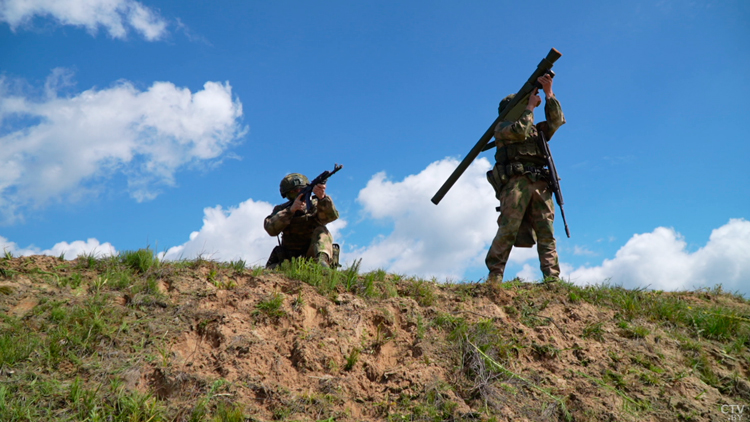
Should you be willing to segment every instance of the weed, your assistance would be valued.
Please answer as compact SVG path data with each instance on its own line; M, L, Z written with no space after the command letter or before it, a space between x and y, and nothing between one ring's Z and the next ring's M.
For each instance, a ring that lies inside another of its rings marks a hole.
M220 289L229 290L237 287L237 283L234 279L225 277L217 277L217 271L214 269L210 269L208 276L208 281L212 283L216 287Z
M247 266L245 261L241 259L240 259L236 261L230 261L229 266L238 274L244 274L246 267Z
M485 353L478 347L470 342L469 343L495 370L524 382L532 389L541 393L553 400L559 405L563 415L562 415L566 421L572 421L572 416L568 411L564 400L560 397L554 395L548 390L538 386L529 380L511 371L504 366L493 359Z
M641 355L635 355L630 358L631 362L639 365L646 369L650 370L652 372L660 374L665 371L657 365L652 361L653 359L648 358Z
M558 356L561 351L560 349L551 344L540 345L534 342L531 347L532 352L541 359L552 359Z
M624 376L618 373L611 370L607 369L603 377L604 380L614 384L616 388L622 389L627 385L624 379Z
M3 366L12 367L17 363L24 361L30 357L33 352L39 348L41 342L37 335L33 332L28 332L19 321L9 317L2 318L4 324L0 325L0 370Z
M654 386L652 385L657 385L661 384L659 378L649 373L641 372L639 375L639 380L644 383L644 384Z
M596 323L588 324L583 330L582 338L586 339L591 338L601 342L603 341L603 335L604 331L602 327L604 322L598 322Z
M148 248L145 249L140 249L136 251L125 251L120 254L120 261L126 266L137 272L144 273L159 263L153 252Z
M6 268L0 268L0 275L7 278L14 278L17 273L18 275L18 272L14 270Z
M73 289L79 288L83 281L83 277L81 273L77 272L65 277L60 279L59 285L64 287L67 286L71 287Z
M302 309L304 307L305 303L305 302L302 291L299 291L297 295L294 299L292 303L292 307L293 309L298 311Z
M424 319L421 314L417 314L416 321L416 335L419 340L423 339L425 335L426 331L426 326L424 322Z
M98 261L94 252L80 254L77 258L77 267L82 268L87 268L92 269L96 267Z
M346 358L346 363L343 369L346 371L351 371L354 367L358 361L361 351L360 349L355 347L351 350L349 354Z
M410 279L404 283L406 287L402 294L413 298L421 306L425 307L433 305L436 299L434 290L435 288L435 283L419 279Z
M549 300L545 300L538 304L530 300L524 301L518 306L520 314L520 322L531 328L549 325L551 319L547 317L541 316L538 313L542 311L549 305Z
M96 293L94 294L101 292L106 285L107 285L109 280L105 277L98 276L94 281L93 280L89 288L90 293Z
M244 412L244 406L241 404L234 404L230 405L220 402L216 410L216 414L212 420L212 422L244 422L246 419Z
M575 291L571 290L568 295L569 302L576 303L582 300L581 296Z
M108 285L113 289L118 290L122 290L131 286L134 282L132 277L132 273L130 271L119 269L108 269L105 273L104 278L108 279Z
M646 337L650 333L649 329L643 326L637 326L631 327L626 321L622 321L617 325L621 329L620 333L623 337L631 339L642 339Z
M437 327L449 330L454 330L458 328L466 325L466 319L452 314L444 313L440 313L432 319L431 324Z
M355 260L352 264L343 271L343 282L345 287L347 291L353 291L355 284L358 280L359 270L361 262L361 259Z
M278 292L272 294L266 299L259 302L255 307L253 314L254 316L263 315L269 318L277 319L286 315L286 312L282 308L284 299L284 295Z
M291 260L285 261L279 266L279 270L288 277L294 279L302 281L315 287L320 294L324 295L328 295L335 292L339 283L340 274L338 270L323 267L313 260L302 258L292 258Z

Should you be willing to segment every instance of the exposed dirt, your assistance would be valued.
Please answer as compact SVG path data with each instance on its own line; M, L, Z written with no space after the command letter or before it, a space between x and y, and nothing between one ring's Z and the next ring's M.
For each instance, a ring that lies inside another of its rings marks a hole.
M154 395L170 410L170 418L181 421L219 379L226 387L212 397L241 405L248 420L363 421L390 420L487 420L510 421L566 420L566 413L575 421L730 421L723 405L750 405L750 393L748 351L728 355L724 344L700 338L700 351L684 347L691 330L645 319L629 321L646 330L646 335L634 335L622 326L617 309L572 299L568 285L519 285L495 292L481 284L449 285L426 283L432 295L428 302L413 294L414 279L395 282L397 297L365 298L339 289L337 293L322 295L312 286L276 273L239 273L207 261L196 268L164 268L152 274L163 296L144 307L142 298L125 290L107 290L111 306L149 319L166 344L155 360L133 359L126 369L97 375L97 379L120 378L127 388ZM0 312L21 320L29 320L40 303L50 298L76 300L91 291L56 285L50 280L80 272L85 280L94 280L102 274L75 261L65 263L56 258L39 256L8 260L0 280ZM486 321L500 337L491 344L504 352L493 356L506 370L488 370L493 365L482 359L484 371L470 368L470 335L456 337L444 320L461 318L469 327ZM730 295L713 295L702 292L683 292L678 295L697 306L718 302L739 310L738 315L750 316L750 304ZM723 391L703 381L699 369L688 365L696 354L706 357L716 378L730 380L733 391ZM275 315L260 311L258 305L279 296L282 302ZM123 360L129 349L110 350L103 344L98 356ZM61 377L83 376L80 367L60 367ZM750 420L750 406L745 411L744 420ZM6 375L2 383L13 381Z

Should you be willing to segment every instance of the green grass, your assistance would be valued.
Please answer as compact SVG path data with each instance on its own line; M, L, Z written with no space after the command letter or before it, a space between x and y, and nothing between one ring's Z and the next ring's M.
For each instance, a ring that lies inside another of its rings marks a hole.
M618 311L624 320L644 319L653 322L686 328L696 337L703 337L708 339L724 341L747 337L750 333L750 316L739 314L731 307L712 304L699 303L693 304L682 299L679 294L671 294L659 291L647 291L643 289L628 290L619 286L603 285L580 287L567 283L560 283L567 286L571 294L595 305L610 307ZM638 338L642 338L647 331L642 330L633 334ZM722 291L718 290L707 294L719 295ZM741 302L745 299L735 298Z
M283 309L284 295L278 292L277 292L270 295L270 296L256 304L253 313L256 316L261 315L270 318L276 319L284 316L287 314Z
M279 271L290 278L302 281L316 288L319 293L323 295L328 295L333 292L336 292L339 285L343 277L340 271L323 267L312 260L301 258L295 258L284 262L279 267Z
M33 332L29 332L23 323L14 318L0 314L0 371L4 368L12 368L18 363L26 361L40 346L42 340Z
M582 336L583 339L591 338L601 342L603 341L603 336L604 332L603 327L603 322L597 322L595 323L591 323L586 326L583 331Z
M158 261L153 252L148 248L144 249L140 249L135 251L125 251L121 253L119 257L121 262L127 267L141 273L145 273L150 269L158 265Z
M351 371L354 367L358 361L360 356L361 351L360 349L355 347L351 351L347 357L346 355L346 363L344 367L345 372L346 371Z

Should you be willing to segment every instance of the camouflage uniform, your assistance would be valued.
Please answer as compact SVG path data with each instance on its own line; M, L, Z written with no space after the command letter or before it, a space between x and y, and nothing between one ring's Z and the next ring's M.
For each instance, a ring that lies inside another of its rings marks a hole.
M309 211L299 211L293 215L290 209L278 204L270 215L264 219L264 227L269 235L274 236L281 234L281 244L273 250L266 265L267 268L274 268L282 262L293 257L305 257L319 259L321 254L325 254L325 258L329 264L333 256L333 238L325 225L336 220L339 215L330 196L326 195L322 200L313 197L311 201L313 205Z
M548 140L565 121L559 101L553 96L545 101L545 111L546 121L534 126L533 111L525 110L516 122L502 121L495 127L495 137L497 142L496 163L487 178L495 177L496 196L501 202L497 233L489 249L485 262L490 272L488 281L501 281L512 246L531 247L536 241L541 270L545 278L552 277L559 277L560 271L553 226L554 212L553 194L548 183L549 174L544 156L537 143L540 129Z

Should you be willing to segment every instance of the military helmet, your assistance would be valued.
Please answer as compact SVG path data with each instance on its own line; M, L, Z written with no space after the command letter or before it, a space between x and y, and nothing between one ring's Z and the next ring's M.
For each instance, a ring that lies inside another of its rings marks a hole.
M302 188L306 187L310 183L307 177L301 174L297 173L291 173L286 176L281 180L280 185L280 193L283 198L287 198L288 194L297 188Z
M502 113L503 109L512 101L515 96L515 94L511 94L507 96L499 103L498 112L499 114Z

